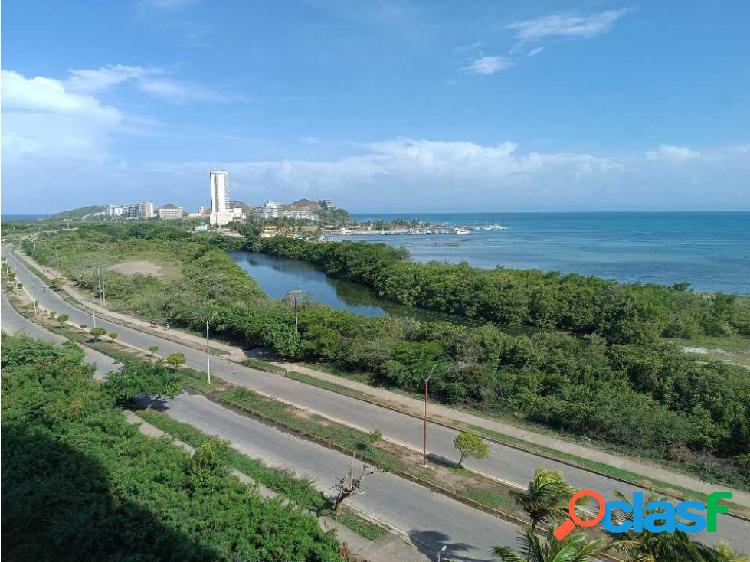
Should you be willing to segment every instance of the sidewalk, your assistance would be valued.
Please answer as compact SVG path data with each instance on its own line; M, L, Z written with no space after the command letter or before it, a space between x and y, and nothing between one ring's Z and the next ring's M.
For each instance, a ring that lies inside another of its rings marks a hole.
M727 490L727 486L720 486L638 459L625 457L568 441L551 435L534 432L508 423L479 416L433 402L430 407L430 420L448 426L455 427L459 424L467 424L481 427L536 445L637 474L647 478L708 495L718 489ZM399 411L418 417L423 416L424 405L422 401L385 389L374 387L339 376L316 370L296 363L276 362L278 366L288 370L293 370L367 395ZM199 349L205 349L205 338L176 329L152 328L149 323L125 314L107 310L83 296L66 280L64 291L84 308L95 310L97 314L135 329ZM212 349L220 350L222 357L239 363L248 356L241 348L214 340L211 344ZM54 269L41 266L23 254L16 252L18 257L52 277L62 277ZM750 508L750 493L732 489L734 502Z

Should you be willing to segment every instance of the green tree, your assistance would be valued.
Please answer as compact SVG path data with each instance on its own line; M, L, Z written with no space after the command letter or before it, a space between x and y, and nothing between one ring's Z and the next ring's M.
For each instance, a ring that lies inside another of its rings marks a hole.
M139 396L144 395L151 396L158 400L176 397L182 390L179 375L162 366L143 361L127 363L120 371L109 374L105 387L109 394L119 403L129 403Z
M148 348L148 349L150 353L155 355L158 351L159 350L159 346L155 345L150 345Z
M93 336L94 340L95 341L99 341L101 337L105 335L107 333L105 329L100 327L96 327L98 328L92 328L89 333Z
M201 489L208 492L213 492L222 485L222 481L226 478L229 473L227 466L227 459L230 449L229 444L217 438L209 438L202 442L196 449L194 454L187 464L187 471L190 482L194 490Z
M480 436L472 432L461 432L456 437L454 441L454 446L459 453L458 467L462 467L463 461L470 456L479 459L487 458L489 451L488 446L484 443Z
M552 529L547 533L546 540L542 540L532 528L526 528L520 538L520 553L506 546L497 546L493 548L493 554L502 562L586 562L594 559L607 551L611 548L611 543L605 539L589 540L584 533L571 533L560 542L554 537Z
M57 321L59 322L60 326L63 326L69 319L69 315L65 314L61 314L57 316Z
M116 332L110 332L108 335L111 340L111 341L115 341L117 339L118 335Z
M534 478L530 481L526 490L512 492L513 497L528 515L531 521L531 529L534 530L538 524L544 521L562 519L567 516L568 503L575 491L563 478L561 473L540 467L535 472Z
M166 363L171 366L175 370L182 365L185 364L186 360L184 353L174 353L169 355L166 359Z
M50 282L50 286L53 290L58 291L59 291L63 288L64 284L64 282L62 278L55 278Z

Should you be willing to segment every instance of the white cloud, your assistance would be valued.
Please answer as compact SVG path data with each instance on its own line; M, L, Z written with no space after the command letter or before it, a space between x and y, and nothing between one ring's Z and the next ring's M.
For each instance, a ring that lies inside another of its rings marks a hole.
M16 71L2 70L2 95L4 122L2 146L5 157L11 159L32 154L45 158L98 159L103 156L108 135L122 123L123 115L117 108L103 104L93 96L69 91L63 82L43 77L26 78Z
M238 101L243 99L242 96L234 96L225 95L220 93L196 84L168 79L163 78L159 79L143 79L139 81L139 86L142 91L168 101L180 104L192 101L205 102L217 102Z
M616 20L624 14L627 10L610 10L587 16L577 16L570 14L555 14L538 18L511 23L506 27L515 31L520 41L536 41L548 37L570 37L589 38L609 31Z
M544 50L544 47L540 47L542 46L534 48L526 54L529 57L534 56L540 53Z
M65 82L66 87L73 91L87 93L94 93L127 83L133 83L143 92L173 103L182 104L192 101L203 102L216 102L239 101L245 98L241 96L226 95L194 83L176 80L169 78L166 71L161 68L119 65L109 65L95 69L74 69L69 71L69 77Z
M615 161L586 154L554 153L536 153L518 154L516 143L508 142L488 146L466 141L435 141L400 138L362 145L362 154L331 160L278 160L251 162L203 162L187 164L155 164L149 169L158 173L196 174L217 164L229 170L233 177L234 193L237 198L259 199L277 193L290 193L289 197L296 197L308 192L313 196L346 194L351 200L365 200L377 192L376 205L410 202L419 205L418 200L429 200L433 194L441 194L444 205L446 193L458 199L478 197L491 192L495 198L506 192L511 197L528 189L538 190L550 182L567 181L571 185L588 177L598 178L610 173L618 174L622 167Z
M661 145L655 150L646 152L646 156L647 160L662 160L672 162L683 162L696 159L701 156L700 152L696 151L684 146L666 145Z
M95 69L73 69L69 71L69 76L65 83L67 88L77 92L94 93L102 91L131 80L136 80L141 79L150 74L162 72L154 69L148 69L137 66L115 65L109 65Z
M508 68L511 64L507 58L498 56L483 56L471 62L464 70L473 74L486 75L491 75Z

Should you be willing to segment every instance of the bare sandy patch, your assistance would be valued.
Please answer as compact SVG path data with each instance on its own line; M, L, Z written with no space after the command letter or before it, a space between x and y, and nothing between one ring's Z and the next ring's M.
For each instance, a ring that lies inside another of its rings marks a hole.
M147 260L136 260L134 261L122 262L109 267L107 270L125 275L135 275L139 274L144 275L150 275L159 278L164 277L164 267Z

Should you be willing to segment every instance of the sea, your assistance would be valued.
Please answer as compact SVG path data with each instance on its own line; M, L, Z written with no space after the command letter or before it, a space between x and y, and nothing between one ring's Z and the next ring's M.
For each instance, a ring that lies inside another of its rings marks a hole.
M375 241L406 248L414 261L464 262L483 268L537 269L591 275L627 282L670 284L687 281L694 290L750 295L750 211L711 212L586 212L540 213L533 212L352 214L356 221L405 219L449 226L464 226L472 228L470 234L334 236L330 238ZM493 224L505 226L504 230L473 230Z

